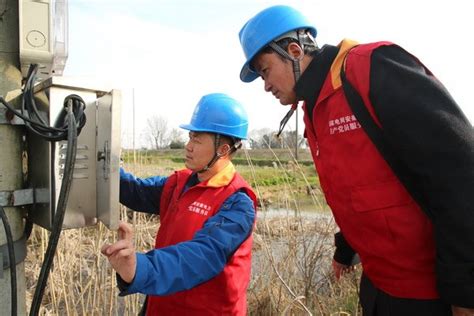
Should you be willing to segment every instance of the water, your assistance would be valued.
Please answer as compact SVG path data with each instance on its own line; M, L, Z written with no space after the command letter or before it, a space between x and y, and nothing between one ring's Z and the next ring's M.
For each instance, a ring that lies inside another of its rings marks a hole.
M313 207L298 210L275 207L271 206L257 213L257 220L260 224L254 239L255 244L252 261L252 268L253 280L257 275L259 280L275 278L273 271L277 270L281 277L289 282L304 282L305 278L311 278L311 283L315 283L325 278L329 271L333 250L333 236L335 225L331 212L325 211L318 211Z
M292 197L291 199L282 194L282 197L277 196L273 198L269 205L265 205L264 207L260 207L258 211L264 212L268 212L277 214L281 214L283 216L290 215L291 212L295 213L304 214L304 216L312 216L308 213L321 214L327 214L331 217L331 212L328 206L325 202L320 199L314 199L309 195L301 195Z
M257 211L257 218L260 219L284 218L291 217L299 217L303 219L325 220L332 220L332 215L330 212L318 210L293 210L282 208L274 207L270 207L265 210Z

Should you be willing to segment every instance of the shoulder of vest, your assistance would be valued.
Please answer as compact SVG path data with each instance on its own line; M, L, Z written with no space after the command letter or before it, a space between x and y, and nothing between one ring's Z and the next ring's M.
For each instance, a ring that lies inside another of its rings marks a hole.
M192 171L188 169L180 169L182 170L177 170L172 174L169 176L165 184L164 191L165 192L174 188L179 185L184 185L189 176L192 174Z
M231 185L235 188L235 192L242 190L249 196L254 203L254 206L256 210L257 204L257 198L255 193L251 187L247 182L240 174L236 172L236 173L233 180L231 181Z
M395 45L394 43L387 41L380 41L378 42L360 44L352 48L349 53L356 54L371 54L373 50L377 49L378 47L385 46Z
M369 57L375 49L381 46L394 45L392 42L386 41L373 42L373 43L358 44L357 42L350 40L344 40L339 44L340 50L333 63L331 66L331 72L332 84L334 89L340 88L342 84L340 76L341 67L344 65L345 61L348 56L364 56Z

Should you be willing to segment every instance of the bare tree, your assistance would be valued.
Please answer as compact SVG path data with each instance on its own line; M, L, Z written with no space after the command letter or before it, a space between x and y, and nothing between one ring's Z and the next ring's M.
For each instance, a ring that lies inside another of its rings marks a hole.
M295 148L295 141L296 131L292 130L288 130L290 131L285 131L281 134L281 138L283 138L283 143L290 148ZM299 134L297 140L298 138L298 148L304 148L305 144L305 140L303 136Z
M252 149L267 148L281 148L281 142L275 138L276 131L272 131L271 129L267 128L252 130L249 134L249 145Z
M155 115L147 119L146 136L150 144L152 149L159 149L167 147L169 143L168 140L168 123L167 119L159 115Z
M169 138L169 146L171 149L175 149L184 148L185 144L185 142L183 139L183 134L182 130L181 130L174 128L170 131L169 135L168 140Z
M269 137L266 135L270 135L274 132L268 128L264 128L260 129L255 129L250 132L248 136L249 142L249 146L253 149L268 148L268 141Z
M249 144L250 148L254 149L275 148L282 148L286 147L293 148L295 147L295 133L297 132L291 130L282 132L279 139L275 137L277 131L272 131L270 128L254 129L249 134ZM306 148L306 141L302 135L298 135L298 148Z

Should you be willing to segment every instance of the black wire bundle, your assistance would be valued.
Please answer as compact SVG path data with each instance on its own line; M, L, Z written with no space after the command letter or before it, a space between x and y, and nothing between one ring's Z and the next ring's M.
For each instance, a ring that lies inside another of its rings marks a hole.
M62 227L69 194L72 182L77 148L77 130L73 127L76 125L74 115L72 110L72 106L68 106L68 123L70 128L68 130L68 141L65 165L64 176L62 180L60 192L58 200L58 204L53 221L53 227L49 239L48 245L43 263L41 269L30 310L30 315L38 315L39 309L53 260L58 243Z
M72 181L77 149L77 138L86 122L85 109L85 103L81 97L77 95L70 95L65 98L64 105L55 122L54 127L50 126L40 114L36 105L34 97L34 86L38 65L30 65L21 101L21 112L17 111L0 96L0 102L5 106L14 114L24 120L25 125L29 131L49 141L54 142L67 140L67 148L64 172L58 202L53 221L53 227L50 236L43 264L41 269L30 310L30 315L38 315L44 291L58 243L66 210L67 203ZM4 225L7 238L11 274L12 308L12 315L17 315L17 302L16 265L14 251L12 234L10 228L4 209L0 206L0 214ZM54 209L54 201L51 201L53 207Z
M14 114L23 120L28 130L41 137L50 141L61 141L67 139L68 124L68 120L65 119L67 112L66 108L69 102L72 102L72 107L76 122L79 122L77 128L79 135L86 122L86 117L84 112L85 108L85 103L81 97L73 94L66 97L64 101L64 106L55 122L54 127L50 126L41 115L36 105L36 102L34 96L34 84L36 80L36 74L38 70L38 64L34 64L30 66L23 91L23 96L21 100L21 112L17 111L0 96L0 102L10 110Z

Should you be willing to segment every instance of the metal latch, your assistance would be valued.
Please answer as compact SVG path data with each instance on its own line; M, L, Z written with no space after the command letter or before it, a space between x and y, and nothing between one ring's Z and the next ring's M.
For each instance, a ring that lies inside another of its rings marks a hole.
M99 161L103 160L103 177L104 179L108 179L109 178L110 168L110 150L108 141L105 141L103 151L98 151L97 156L97 160Z

